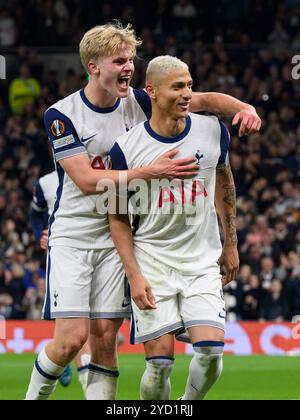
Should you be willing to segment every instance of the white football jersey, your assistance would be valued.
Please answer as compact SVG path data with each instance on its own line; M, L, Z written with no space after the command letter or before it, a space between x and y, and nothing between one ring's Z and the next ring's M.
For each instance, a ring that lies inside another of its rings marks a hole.
M228 164L228 150L230 142L230 137L226 126L215 117L210 117L190 114L187 121L185 130L175 138L165 138L160 136L153 131L148 121L137 126L117 140L110 153L111 165L112 169L130 169L147 165L164 153L177 148L180 152L175 158L196 157L200 166L198 175L190 180L176 181L171 185L156 181L152 181L152 188L136 189L135 195L130 199L132 207L137 214L136 220L134 224L134 245L160 262L186 275L202 275L219 272L218 262L222 249L214 200L215 196L216 168L220 165Z
M69 246L84 249L102 249L114 247L110 234L107 217L99 214L96 210L97 195L85 196L60 166L59 161L63 159L81 154L88 154L92 168L101 170L105 169L109 151L117 138L137 124L147 119L151 114L151 103L146 91L130 89L129 96L124 99L118 99L114 107L104 109L96 107L87 100L83 89L56 103L46 111L44 120L49 139L51 143L59 179L59 184L54 211L49 221L49 245Z

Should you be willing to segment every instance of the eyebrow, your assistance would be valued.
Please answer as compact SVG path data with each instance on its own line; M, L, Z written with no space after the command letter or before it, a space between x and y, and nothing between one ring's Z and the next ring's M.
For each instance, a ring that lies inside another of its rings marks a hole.
M172 87L178 87L185 86L186 84L186 83L182 81L177 81L179 82L173 82L171 86ZM191 85L193 84L193 80L191 78L187 84L187 85Z
M115 57L113 60L113 62L123 60L123 61L127 61L127 59L132 60L134 59L134 56L130 56L132 57L127 58L123 56L117 56L119 57Z

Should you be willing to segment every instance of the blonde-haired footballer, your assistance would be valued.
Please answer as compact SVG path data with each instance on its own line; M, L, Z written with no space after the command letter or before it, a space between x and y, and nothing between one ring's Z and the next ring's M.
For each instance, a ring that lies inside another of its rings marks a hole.
M138 196L134 206L134 195L131 199L139 220L135 225L135 233L133 237L127 215L110 214L109 219L112 236L123 263L131 288L133 303L132 335L135 343L144 343L146 358L146 369L141 382L141 399L154 400L168 400L170 396L170 376L174 363L174 337L181 329L187 329L194 351L183 400L203 399L221 374L224 343L225 311L220 270L220 264L226 268L225 284L236 277L239 263L235 225L236 212L235 201L235 190L228 158L230 139L226 126L215 117L200 116L189 112L192 95L192 79L187 65L174 57L162 56L150 62L147 72L146 88L152 103L152 115L150 120L140 124L117 140L110 154L113 169L125 169L147 165L161 154L177 149L181 158L193 155L199 160L199 171L192 179L169 184L161 183L148 183L148 188L136 188ZM222 251L216 209L219 213L225 234L225 242Z
M90 332L92 351L92 357L88 375L87 399L115 399L119 373L116 347L118 331L123 321L130 313L130 301L122 265L111 238L106 215L97 214L96 205L96 186L100 180L108 179L118 184L120 172L105 170L109 151L114 143L115 139L151 116L151 100L144 90L131 89L130 85L134 72L134 56L140 43L130 25L124 28L119 23L98 26L87 32L80 43L80 54L83 64L91 77L86 87L51 106L45 113L45 125L52 148L59 179L55 209L49 221L49 242L47 280L47 290L44 308L44 319L56 319L54 338L38 356L33 371L26 398L31 400L48 399L65 367L77 354L85 343ZM253 107L226 95L198 93L193 95L192 105L194 110L235 114L234 123L241 121L241 132L246 133L256 132L260 127L260 120ZM154 178L183 178L197 172L194 156L184 159L174 159L177 152L173 151L161 157L149 166L128 171L128 181L136 178L148 180Z

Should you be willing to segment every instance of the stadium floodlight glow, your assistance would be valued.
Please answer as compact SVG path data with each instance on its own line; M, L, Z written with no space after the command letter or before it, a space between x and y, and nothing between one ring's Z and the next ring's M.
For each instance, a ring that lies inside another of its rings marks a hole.
M6 80L6 61L5 57L0 55L0 79L4 80L5 78Z
M0 316L0 340L5 340L6 338L6 319L2 316Z

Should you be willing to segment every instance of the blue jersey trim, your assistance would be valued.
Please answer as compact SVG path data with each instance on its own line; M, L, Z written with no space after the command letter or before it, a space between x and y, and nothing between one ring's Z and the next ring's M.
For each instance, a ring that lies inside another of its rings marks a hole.
M152 106L150 98L148 94L143 89L137 90L139 89L133 89L133 91L135 98L139 105L142 109L145 114L147 119L150 119L152 114Z
M224 347L224 342L218 341L200 341L202 342L198 342L194 344L193 343L193 347Z
M218 166L221 165L223 165L227 163L228 153L230 142L231 141L229 132L225 124L221 121L219 121L220 126L221 130L220 143L221 150L221 154L218 162Z
M128 167L125 156L118 143L115 143L111 150L109 154L111 159L111 169L114 170L126 170L129 168Z
M136 344L135 341L135 324L134 313L131 305L131 317L130 334L130 344L132 345Z
M113 107L105 108L101 108L94 105L89 101L85 94L84 89L81 89L80 91L80 95L82 100L88 108L89 108L93 111L99 113L105 113L103 114L114 112L119 106L121 101L119 97L116 102L116 103Z
M84 365L86 366L79 367L77 370L78 373L81 373L87 371L89 369L89 365Z
M182 133L177 136L169 138L163 137L158 134L151 128L149 120L144 123L145 128L149 135L160 142L165 143L176 143L182 140L189 134L191 127L191 119L189 115L186 120L186 126Z
M36 199L35 204L42 209L46 210L48 209L48 205L44 195L44 193L41 186L39 181L37 181L35 188L35 197Z
M51 298L50 281L51 261L51 249L52 248L48 247L48 263L46 281L46 290L45 305L44 316L43 316L45 320L51 320Z
M65 173L63 169L60 165L61 164L57 163L57 169L59 181L59 185L57 190L56 199L56 200L53 212L49 220L49 239L50 241L51 233L51 229L53 224L55 220L55 216L57 211L59 207L60 202L62 195L63 190L64 178Z
M33 208L31 208L30 215L30 221L35 238L38 243L42 235L43 230L47 227L48 221L48 215L47 211L42 211L44 212L37 211Z
M44 123L47 134L52 147L53 152L55 157L58 155L62 155L75 149L81 148L81 153L85 152L86 150L80 140L76 130L71 120L67 116L63 114L55 108L50 108L45 112L44 119ZM60 121L63 125L63 129L60 134L53 133L53 125L54 121ZM61 144L58 143L61 141Z

